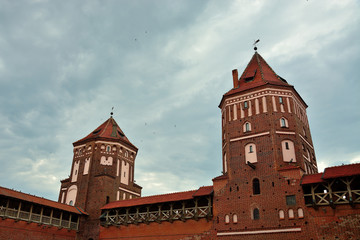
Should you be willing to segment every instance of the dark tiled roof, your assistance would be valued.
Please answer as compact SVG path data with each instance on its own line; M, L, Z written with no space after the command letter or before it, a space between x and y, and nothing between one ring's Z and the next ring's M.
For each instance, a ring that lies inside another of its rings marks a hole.
M116 122L112 117L111 117L98 127L91 133L85 137L73 143L74 146L77 145L87 142L87 141L100 139L119 142L123 142L133 147L137 150L137 148L130 142Z
M268 84L271 84L281 86L291 86L274 72L273 70L266 62L261 56L261 55L256 52L255 53L250 61L239 79L238 88L234 88L226 93L224 96L230 95L250 89Z
M222 175L218 176L212 179L213 181L216 180L226 179L229 177L226 175Z
M196 190L166 194L150 196L132 199L128 200L124 200L112 202L108 204L101 208L102 209L109 209L134 206L154 204L158 203L171 202L191 199L195 197L204 196L210 195L213 191L213 187L211 186L204 186Z
M301 182L302 185L325 182L326 179L330 179L349 176L360 175L360 163L355 164L345 165L344 165L325 168L324 173L320 173L308 175L304 175Z
M326 168L322 177L323 179L327 179L341 177L351 176L356 175L360 175L360 163L356 164L345 165L330 167Z
M318 174L305 175L302 177L301 184L303 185L315 183L320 183L325 181L321 178L323 173L316 173Z
M58 209L78 214L87 214L85 211L79 208L65 204L64 204L50 200L36 196L24 193L6 188L2 187L0 187L0 195L29 202L38 204L40 205Z

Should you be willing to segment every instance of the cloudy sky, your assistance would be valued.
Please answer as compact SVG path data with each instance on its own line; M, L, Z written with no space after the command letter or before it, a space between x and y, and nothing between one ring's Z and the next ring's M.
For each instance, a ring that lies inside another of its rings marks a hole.
M221 139L219 103L223 94L232 87L232 68L242 72L254 53L252 43L259 38L258 51L276 72L294 86L309 106L308 115L320 171L327 166L360 162L360 56L360 2L355 0L325 1L314 0L282 1L175 1L171 0L141 1L10 1L0 0L0 185L56 200L60 185L59 181L69 176L72 159L72 143L87 135L110 116L110 111L114 106L114 117L132 143L139 148L135 170L135 179L143 188L143 196L192 189L212 184L211 179L221 174Z

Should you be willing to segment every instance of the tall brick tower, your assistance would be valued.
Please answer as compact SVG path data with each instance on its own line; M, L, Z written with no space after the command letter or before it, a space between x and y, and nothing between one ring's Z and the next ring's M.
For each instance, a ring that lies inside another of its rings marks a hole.
M239 79L237 70L232 70L233 80L233 88L224 94L219 106L222 118L222 155L223 175L214 179L214 214L216 218L215 226L219 238L224 239L242 239L253 239L254 235L267 234L265 239L277 239L286 237L286 233L299 232L296 238L302 235L302 228L296 225L306 225L306 215L300 183L301 176L304 174L317 173L317 165L306 112L307 105L292 85L288 84L286 80L277 75L256 50L253 56ZM276 236L276 232L282 232L281 236Z
M141 187L134 183L134 166L136 155L138 150L128 139L115 121L112 116L92 132L84 138L73 143L74 149L74 154L71 171L69 178L62 180L59 196L59 202L75 206L84 210L89 214L87 218L81 220L79 234L79 239L98 239L99 233L99 219L101 211L100 208L110 201L129 199L136 198L141 196Z

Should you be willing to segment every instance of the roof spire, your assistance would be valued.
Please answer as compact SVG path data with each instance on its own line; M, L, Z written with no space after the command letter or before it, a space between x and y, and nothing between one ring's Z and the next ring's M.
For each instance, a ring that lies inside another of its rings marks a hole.
M113 111L114 107L112 107L111 113L110 114L112 119L113 113Z
M254 40L253 46L254 44L254 50L256 51L257 50L257 46L255 45L261 40L259 39L255 41Z

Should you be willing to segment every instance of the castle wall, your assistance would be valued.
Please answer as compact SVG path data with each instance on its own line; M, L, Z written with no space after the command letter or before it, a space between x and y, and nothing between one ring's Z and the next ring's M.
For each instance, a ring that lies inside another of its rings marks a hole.
M193 220L181 221L167 222L143 224L139 224L137 225L133 224L126 226L117 227L113 226L105 227L100 227L100 239L130 239L153 240L181 240L188 239L186 240L198 239L196 240L205 239L217 239L215 238L210 238L215 234L211 234L212 222L205 219L201 219L197 221Z
M353 207L349 205L343 205L337 206L334 209L329 206L319 207L318 209L310 208L308 210L310 215L312 216L318 233L319 239L337 239L342 240L355 239L359 239L360 233L360 207L358 204Z
M10 219L8 218L0 218L0 239L9 240L46 240L50 239L55 240L76 240L76 230L70 230L47 225L40 225L37 223L30 223L26 221Z

